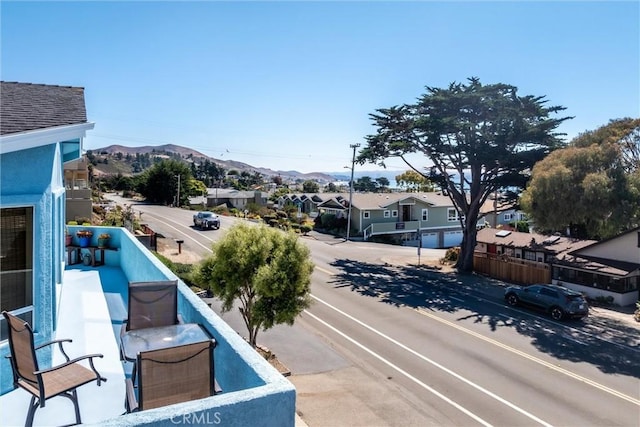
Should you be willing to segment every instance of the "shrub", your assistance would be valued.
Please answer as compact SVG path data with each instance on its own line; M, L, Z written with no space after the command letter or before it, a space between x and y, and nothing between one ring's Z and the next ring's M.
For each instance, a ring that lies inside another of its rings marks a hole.
M458 260L460 252L460 247L454 247L447 249L447 250L443 259L444 259L445 262L455 262Z

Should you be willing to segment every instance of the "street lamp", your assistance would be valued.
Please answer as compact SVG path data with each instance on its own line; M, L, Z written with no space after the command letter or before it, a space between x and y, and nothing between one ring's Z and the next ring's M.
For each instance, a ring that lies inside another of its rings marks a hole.
M351 175L349 191L349 195L348 218L346 234L346 241L348 241L350 236L350 230L352 206L353 188L354 171L355 159L356 150L361 144L350 144L350 146L353 150L353 153L351 169Z

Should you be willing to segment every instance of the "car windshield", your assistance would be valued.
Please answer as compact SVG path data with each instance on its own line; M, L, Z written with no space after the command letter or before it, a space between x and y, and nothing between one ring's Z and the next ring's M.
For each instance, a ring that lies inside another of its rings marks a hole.
M213 214L209 212L205 212L200 215L203 217L212 217L213 215Z

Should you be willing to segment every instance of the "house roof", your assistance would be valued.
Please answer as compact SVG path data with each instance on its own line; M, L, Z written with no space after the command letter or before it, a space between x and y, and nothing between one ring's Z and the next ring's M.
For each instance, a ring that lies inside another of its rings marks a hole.
M448 197L436 192L418 193L358 193L354 192L352 195L352 202L354 207L363 210L380 210L385 209L394 204L407 199L412 199L423 202L432 206L454 206ZM348 192L346 193L319 193L309 194L305 193L299 194L290 194L285 196L292 200L296 197L300 197L305 194L308 197L313 197L314 201L321 200L323 206L330 200L344 201L344 204L340 203L343 207L347 207L350 196Z
M2 82L0 84L0 135L6 135L54 127L87 123L84 95L84 88L80 87L61 86L13 82Z
M551 236L534 233L527 233L490 228L483 228L477 231L476 241L479 243L492 244L517 248L524 248L547 252L559 256L590 245L597 242L593 240L581 240L563 236Z
M640 264L597 257L588 257L580 254L580 250L600 243L594 240L582 240L561 236L548 236L535 233L526 233L489 228L484 228L477 231L477 243L492 244L517 248L524 248L546 252L552 254L555 258L553 264L591 271L598 273L625 276L639 269Z

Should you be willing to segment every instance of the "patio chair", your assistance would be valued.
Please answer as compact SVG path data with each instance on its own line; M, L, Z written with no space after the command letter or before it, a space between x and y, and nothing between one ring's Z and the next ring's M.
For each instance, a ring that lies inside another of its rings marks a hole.
M182 322L177 312L177 296L178 292L177 283L177 279L173 281L135 282L129 283L128 290L128 318L123 323L122 333L131 330L152 327L173 325Z
M72 342L68 339L55 340L36 347L34 345L33 331L29 323L3 310L2 314L7 320L10 354L9 358L13 372L13 379L14 387L19 387L29 392L32 396L25 425L31 427L35 412L38 407L45 407L46 400L56 396L63 396L69 398L74 404L77 425L81 423L81 418L79 409L76 388L96 380L99 387L106 378L102 377L94 367L93 358L98 357L102 358L103 354L92 354L79 357L71 360L63 348L63 342ZM40 369L35 351L53 344L58 344L60 351L67 361L59 365L46 369ZM87 359L91 369L87 368L78 362Z
M214 376L213 353L215 343L211 340L202 342L139 353L137 359L137 378L134 386L134 380L130 378L125 379L127 393L126 406L127 412L135 412L208 397L221 391L217 385Z

